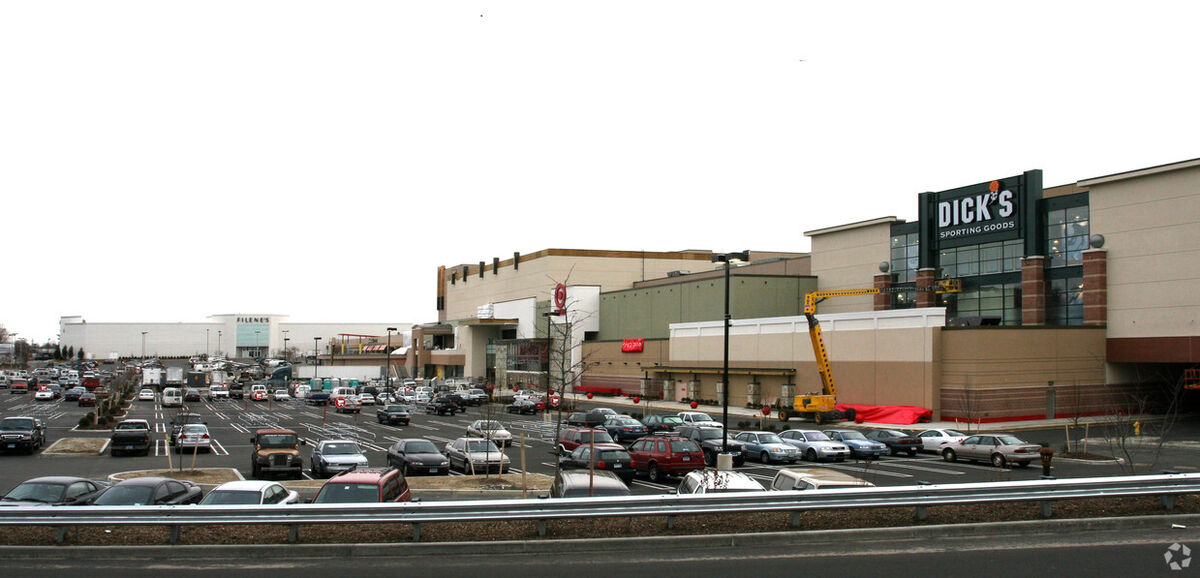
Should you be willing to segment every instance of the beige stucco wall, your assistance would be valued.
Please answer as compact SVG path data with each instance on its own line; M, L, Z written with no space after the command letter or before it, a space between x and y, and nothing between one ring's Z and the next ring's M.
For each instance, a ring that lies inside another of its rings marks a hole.
M873 287L873 278L879 271L879 263L890 260L891 223L896 219L882 219L862 225L808 233L812 243L811 271L818 279L818 289L822 291L830 290ZM829 300L821 305L821 311L828 313L870 310L873 308L873 295L855 297L845 297Z
M1108 331L1111 338L1200 336L1200 235L1200 165L1191 162L1189 167L1167 172L1106 181L1104 177L1083 182L1090 187L1091 232L1104 235L1108 257Z

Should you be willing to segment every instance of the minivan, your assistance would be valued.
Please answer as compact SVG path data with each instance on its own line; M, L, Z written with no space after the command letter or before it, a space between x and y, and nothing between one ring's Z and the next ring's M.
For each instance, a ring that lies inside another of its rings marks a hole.
M183 396L180 389L171 387L172 388L165 388L162 392L162 407L174 407L183 405Z

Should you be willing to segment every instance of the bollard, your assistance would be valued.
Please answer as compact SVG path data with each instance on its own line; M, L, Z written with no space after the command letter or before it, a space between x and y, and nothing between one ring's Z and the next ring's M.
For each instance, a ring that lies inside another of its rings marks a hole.
M537 520L537 532L539 537L545 537L547 531L546 520Z
M1161 495L1161 501L1166 510L1173 510L1174 502L1174 496L1169 494Z
M671 529L675 528L676 516L668 515L666 519L666 523L667 529Z
M1043 477L1049 477L1051 474L1051 465L1054 453L1052 448L1045 447L1040 449L1039 453L1041 457L1043 472Z
M790 515L790 527L795 528L800 527L802 520L801 520L803 512L801 511L792 511Z
M291 524L289 529L288 543L296 543L298 540L299 526L295 524Z
M170 535L169 540L170 544L175 545L179 541L180 535L180 526L176 525L172 525L170 528Z
M923 521L927 520L927 507L922 505L920 506L916 506L915 518L919 521Z
M414 542L419 542L421 538L421 523L412 523L412 534Z
M1050 518L1052 515L1052 510L1051 501L1047 500L1040 501L1041 509L1041 514L1043 518Z

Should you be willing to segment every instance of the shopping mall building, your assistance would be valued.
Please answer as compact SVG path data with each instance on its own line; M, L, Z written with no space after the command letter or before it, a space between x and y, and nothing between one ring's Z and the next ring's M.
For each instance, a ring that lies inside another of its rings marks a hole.
M729 392L731 404L788 405L792 396L821 390L803 307L805 293L856 288L878 288L878 294L828 299L817 308L843 403L920 405L933 410L935 419L997 421L1137 410L1140 403L1162 403L1164 392L1179 384L1185 369L1200 365L1200 163L1198 159L1082 180L1044 189L1040 170L992 179L945 191L914 194L919 219L876 218L808 231L812 253L750 252L748 262L731 269L730 294ZM724 270L709 251L647 252L551 249L438 269L438 322L413 327L413 349L397 361L415 375L467 376L502 384L545 384L548 376L582 390L634 392L647 398L718 400L722 393Z

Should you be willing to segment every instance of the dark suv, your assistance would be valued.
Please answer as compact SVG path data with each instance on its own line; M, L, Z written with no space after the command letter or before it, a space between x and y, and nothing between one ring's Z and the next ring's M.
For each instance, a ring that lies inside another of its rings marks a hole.
M20 416L22 417L8 417L0 421L0 450L7 451L22 450L32 454L45 444L45 426L39 418Z
M691 471L705 469L705 456L697 442L675 435L654 435L644 437L634 442L629 449L635 470L639 473L645 473L651 482L661 482L666 475L684 475Z
M452 398L445 396L439 396L427 402L425 409L426 414L449 415L453 416L456 412L460 411L460 407Z
M718 454L722 451L724 431L722 427L685 425L679 427L676 433L680 436L691 440L699 444L704 454L706 463L715 466ZM733 465L738 466L743 465L745 460L743 443L733 439L732 434L728 440L728 447L733 459Z

